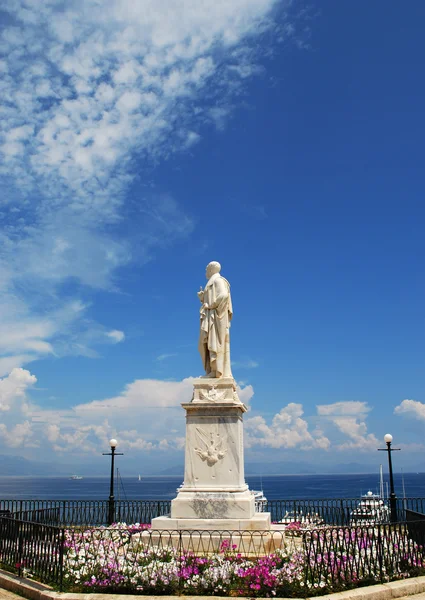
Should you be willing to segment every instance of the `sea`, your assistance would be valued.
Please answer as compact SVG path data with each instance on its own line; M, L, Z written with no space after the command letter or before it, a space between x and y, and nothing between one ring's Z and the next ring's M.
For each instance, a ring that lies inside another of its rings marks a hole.
M268 500L351 498L358 498L369 491L379 494L379 473L371 474L313 474L266 476L247 476L246 480L251 490L262 490ZM110 491L110 480L106 477L85 477L77 480L66 477L34 477L2 476L0 480L0 499L98 500L107 499ZM182 477L142 477L140 481L136 475L133 477L118 477L115 482L115 498L123 500L170 500L176 496L176 488L182 484ZM396 473L394 476L395 492L398 497L425 498L425 473ZM386 497L389 486L388 476L384 476L384 491Z

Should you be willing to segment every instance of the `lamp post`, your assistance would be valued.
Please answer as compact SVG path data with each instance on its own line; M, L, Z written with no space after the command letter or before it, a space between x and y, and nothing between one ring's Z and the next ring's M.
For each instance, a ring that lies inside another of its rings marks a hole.
M109 443L110 443L111 451L110 453L103 453L101 454L111 456L111 464L110 487L110 492L108 506L108 526L115 522L115 510L114 487L114 459L116 455L123 455L123 453L116 453L115 449L118 443L116 439L111 439Z
M395 494L392 464L392 458L391 453L394 451L399 451L399 448L391 448L391 445L393 438L391 434L387 434L384 436L384 440L388 448L378 449L378 451L387 451L388 453L389 474L390 480L390 518L392 523L397 522L397 498Z

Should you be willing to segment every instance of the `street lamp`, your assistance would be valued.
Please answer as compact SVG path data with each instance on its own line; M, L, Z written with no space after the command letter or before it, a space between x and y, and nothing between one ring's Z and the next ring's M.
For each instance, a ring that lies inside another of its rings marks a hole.
M391 444L394 437L390 434L386 434L384 437L384 440L388 448L378 449L380 451L387 451L388 453L389 474L390 480L390 514L391 522L397 522L397 500L394 489L394 485L392 463L392 458L391 453L394 451L399 451L399 448L391 448Z
M111 439L109 443L111 448L111 453L103 453L101 454L111 456L111 464L110 487L110 492L108 506L108 525L112 525L115 520L115 514L114 483L114 459L116 455L123 455L123 453L116 453L115 449L118 443L116 439Z

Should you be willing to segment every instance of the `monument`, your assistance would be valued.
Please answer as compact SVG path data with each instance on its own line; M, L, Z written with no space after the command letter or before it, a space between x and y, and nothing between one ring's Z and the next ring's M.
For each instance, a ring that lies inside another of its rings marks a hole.
M222 276L220 263L214 261L209 263L206 269L207 285L197 293L201 303L199 349L205 374L194 380L192 401L182 404L186 414L185 480L171 504L171 514L152 519L152 530L161 530L270 531L270 513L256 513L253 493L248 489L244 475L243 414L248 410L238 397L236 384L231 373L230 352L230 328L233 312L229 282Z

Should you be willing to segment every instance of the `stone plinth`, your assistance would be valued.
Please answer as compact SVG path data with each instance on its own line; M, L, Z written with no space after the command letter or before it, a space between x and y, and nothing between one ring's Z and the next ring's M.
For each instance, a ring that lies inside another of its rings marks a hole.
M194 389L192 403L209 404L225 403L238 404L242 404L237 394L237 388L233 377L209 378L202 377L193 380Z
M270 513L254 513L253 517L244 519L230 518L212 518L208 519L196 518L176 518L165 516L157 517L152 520L152 528L159 530L171 531L176 530L209 531L213 532L217 531L248 532L254 531L261 532L266 532L270 531L271 522L270 519Z
M159 517L152 520L152 528L163 530L214 530L265 531L270 530L270 513L255 513L255 498L245 482L244 474L243 413L248 410L238 397L233 377L216 379L212 378L194 379L194 391L192 401L182 405L186 412L185 476L183 485L179 488L177 496L171 503L171 515L167 517Z

